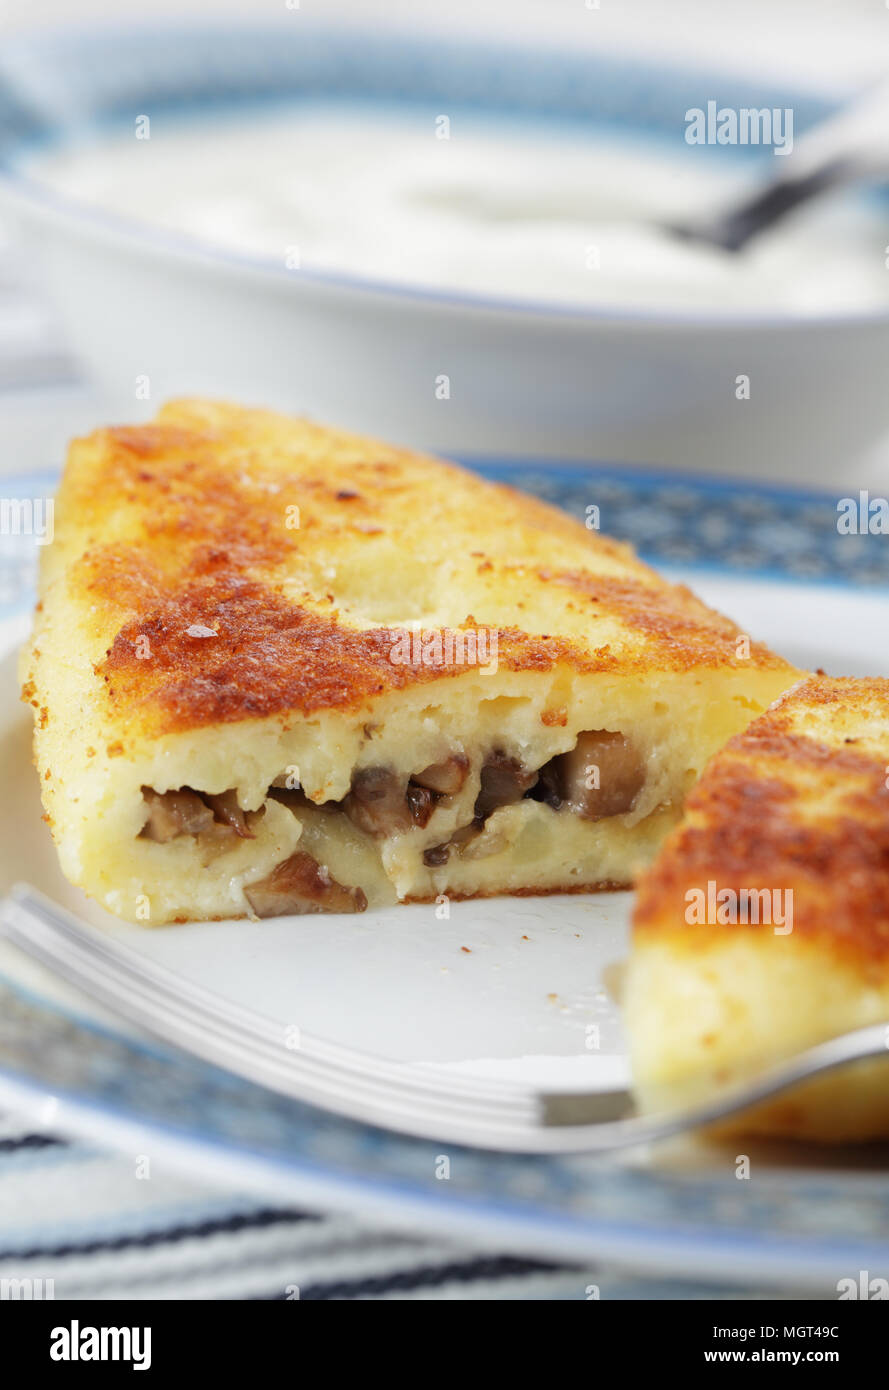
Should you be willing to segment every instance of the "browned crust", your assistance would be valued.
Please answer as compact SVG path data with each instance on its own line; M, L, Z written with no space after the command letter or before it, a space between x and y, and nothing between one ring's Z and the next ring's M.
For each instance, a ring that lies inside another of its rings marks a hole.
M109 645L100 668L112 717L140 724L142 732L170 732L210 723L357 706L390 690L466 673L466 666L392 663L392 632L357 627L342 620L333 594L324 593L322 561L345 547L351 555L405 530L405 550L422 555L422 537L410 534L420 502L433 510L425 524L448 536L450 559L473 575L490 610L457 616L454 626L483 626L498 633L498 666L508 671L549 670L559 663L581 672L669 670L787 666L764 647L753 646L750 658L736 656L737 629L680 586L667 585L619 543L600 537L548 505L419 455L268 414L197 402L169 406L154 425L110 428L75 444L61 493L58 530L73 524L84 541L70 566L68 585ZM565 592L565 608L588 616L588 640L498 624L498 585L534 593L549 583ZM590 557L582 569L556 571L485 556L484 539L493 524L511 537L511 555L558 554L562 540ZM215 638L189 638L185 630L197 622L218 632ZM287 530L283 513L290 505L299 509L300 527ZM608 615L609 642L597 637L600 616ZM614 649L615 620L622 639Z
M627 891L631 889L632 884L608 880L567 886L512 888L506 890L509 897L547 897L552 896ZM480 890L465 893L446 889L440 894L410 895L400 900L404 903L428 904L437 902L439 897L444 896L450 901L468 901L479 899L504 896L504 890Z
M323 709L352 707L391 691L467 673L467 666L443 661L435 665L394 663L390 655L400 629L352 629L286 600L261 583L227 573L196 581L179 595L164 596L148 614L123 625L99 670L113 703L134 708L150 703L159 732L296 711L307 714ZM513 671L550 670L560 661L587 671L614 669L614 660L606 650L588 657L562 638L530 636L514 629L498 629L498 665ZM188 629L197 623L218 629L216 638L189 636ZM151 660L141 660L138 654L140 637L150 642Z
M793 889L793 941L815 943L877 980L884 980L889 963L889 680L813 677L786 695L715 757L687 799L685 820L668 838L656 862L640 883L634 920L637 943L668 937L674 947L694 953L719 948L728 933L749 932L761 943L792 939L775 937L769 923L732 926L685 923L686 893L714 881L720 889ZM800 731L801 724L828 715L826 729L818 722L818 737Z
M510 889L508 897L546 897L560 895L589 894L630 890L632 885L628 883L619 883L607 880L601 882L567 887ZM504 896L502 892L488 892L481 890L469 894L447 890L444 894L410 895L398 901L404 904L435 904L441 896L446 896L449 902L466 901ZM227 918L217 915L202 920L215 921L231 920L236 921L249 919L247 913L239 913ZM184 924L194 919L179 915L173 918L167 923L158 925L165 926Z
M539 577L564 587L591 606L590 619L594 624L598 609L619 617L628 628L644 636L657 649L657 657L662 666L675 670L687 670L700 664L741 668L753 662L760 668L777 668L786 664L763 643L749 642L749 655L738 656L735 649L740 635L737 625L702 602L686 585L665 585L656 589L632 579L604 578L587 573L538 571Z

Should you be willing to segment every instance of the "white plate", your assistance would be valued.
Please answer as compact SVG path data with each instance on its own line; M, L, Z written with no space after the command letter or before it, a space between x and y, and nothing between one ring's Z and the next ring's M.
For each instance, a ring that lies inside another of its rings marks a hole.
M7 1003L7 1035L0 1038L0 1097L40 1113L49 1092L56 1097L49 1118L109 1143L130 1143L147 1128L179 1163L298 1200L362 1206L397 1222L421 1220L507 1247L622 1258L638 1265L731 1278L791 1279L829 1290L851 1260L877 1259L871 1240L889 1235L889 1187L880 1156L757 1148L758 1182L744 1190L734 1177L733 1154L686 1144L604 1163L586 1159L525 1159L473 1153L453 1185L433 1181L431 1147L298 1107L237 1083L223 1086L200 1064L159 1063L156 1051L70 1030L57 1007L108 1023L107 1017L0 942L0 973L37 996L38 1003ZM37 782L30 760L30 714L18 699L12 651L28 624L21 615L0 625L0 758L5 774L0 809L0 891L22 878L152 959L265 1016L351 1048L425 1065L561 1088L611 1086L627 1079L620 1011L609 987L628 942L629 893L452 903L448 921L420 905L355 916L198 924L148 930L114 920L64 881L40 813ZM695 590L796 662L842 673L889 674L885 648L878 639L889 623L889 596L874 591L697 573ZM143 1093L147 1069L176 1083ZM592 1024L598 1025L598 1046L590 1047Z

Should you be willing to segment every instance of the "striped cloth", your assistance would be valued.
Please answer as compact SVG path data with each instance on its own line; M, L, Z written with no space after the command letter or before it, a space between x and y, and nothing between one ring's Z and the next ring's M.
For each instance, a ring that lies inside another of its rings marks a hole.
M697 1282L681 1276L635 1274L619 1266L574 1267L508 1254L481 1251L433 1237L382 1229L354 1215L329 1215L264 1203L247 1194L222 1191L176 1173L153 1170L149 1179L138 1177L132 1154L110 1154L36 1130L9 1116L0 1116L0 1298L5 1280L51 1280L54 1299L291 1300L533 1300L708 1300L807 1299L807 1292L785 1287L780 1291Z
M332 1216L266 1204L246 1195L223 1193L172 1173L153 1171L149 1179L139 1178L131 1155L108 1154L44 1134L7 1117L0 1119L0 1280L52 1280L55 1299L431 1299L585 1299L593 1274L511 1256L481 1254L432 1238L380 1231L351 1216Z

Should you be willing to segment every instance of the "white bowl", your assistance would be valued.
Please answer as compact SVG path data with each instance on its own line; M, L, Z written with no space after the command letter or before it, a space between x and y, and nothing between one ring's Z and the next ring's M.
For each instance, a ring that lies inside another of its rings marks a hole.
M72 343L92 372L132 416L138 381L148 378L152 403L175 394L201 393L305 411L317 418L459 456L485 455L615 459L810 481L839 479L887 430L886 381L889 376L889 311L798 317L777 311L691 314L664 309L578 309L473 298L302 272L179 239L62 198L27 173L24 156L33 145L147 110L250 102L255 96L306 94L424 101L430 110L473 106L520 116L600 123L641 135L681 131L685 109L700 103L701 76L579 56L505 55L478 48L340 35L303 27L285 42L279 30L144 29L41 37L8 43L0 71L0 196L37 250ZM763 92L732 78L719 86L727 105L790 105L788 93ZM797 130L821 111L819 101L794 95ZM734 380L742 373L751 377L751 400L737 401ZM450 399L438 400L434 383L442 372L450 378ZM41 115L50 92L55 119Z

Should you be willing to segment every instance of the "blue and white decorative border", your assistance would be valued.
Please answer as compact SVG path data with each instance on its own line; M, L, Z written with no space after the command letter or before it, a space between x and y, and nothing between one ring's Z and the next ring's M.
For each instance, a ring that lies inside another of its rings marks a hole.
M853 489L850 496L771 485L763 482L690 475L622 464L576 464L483 459L466 461L486 476L534 494L583 521L590 505L598 507L601 532L632 543L643 558L655 565L707 570L740 577L804 581L825 584L889 589L889 532L876 531L878 502L889 518L889 500ZM854 503L857 531L840 529L841 502L844 517ZM862 530L861 519L869 505L871 530Z

